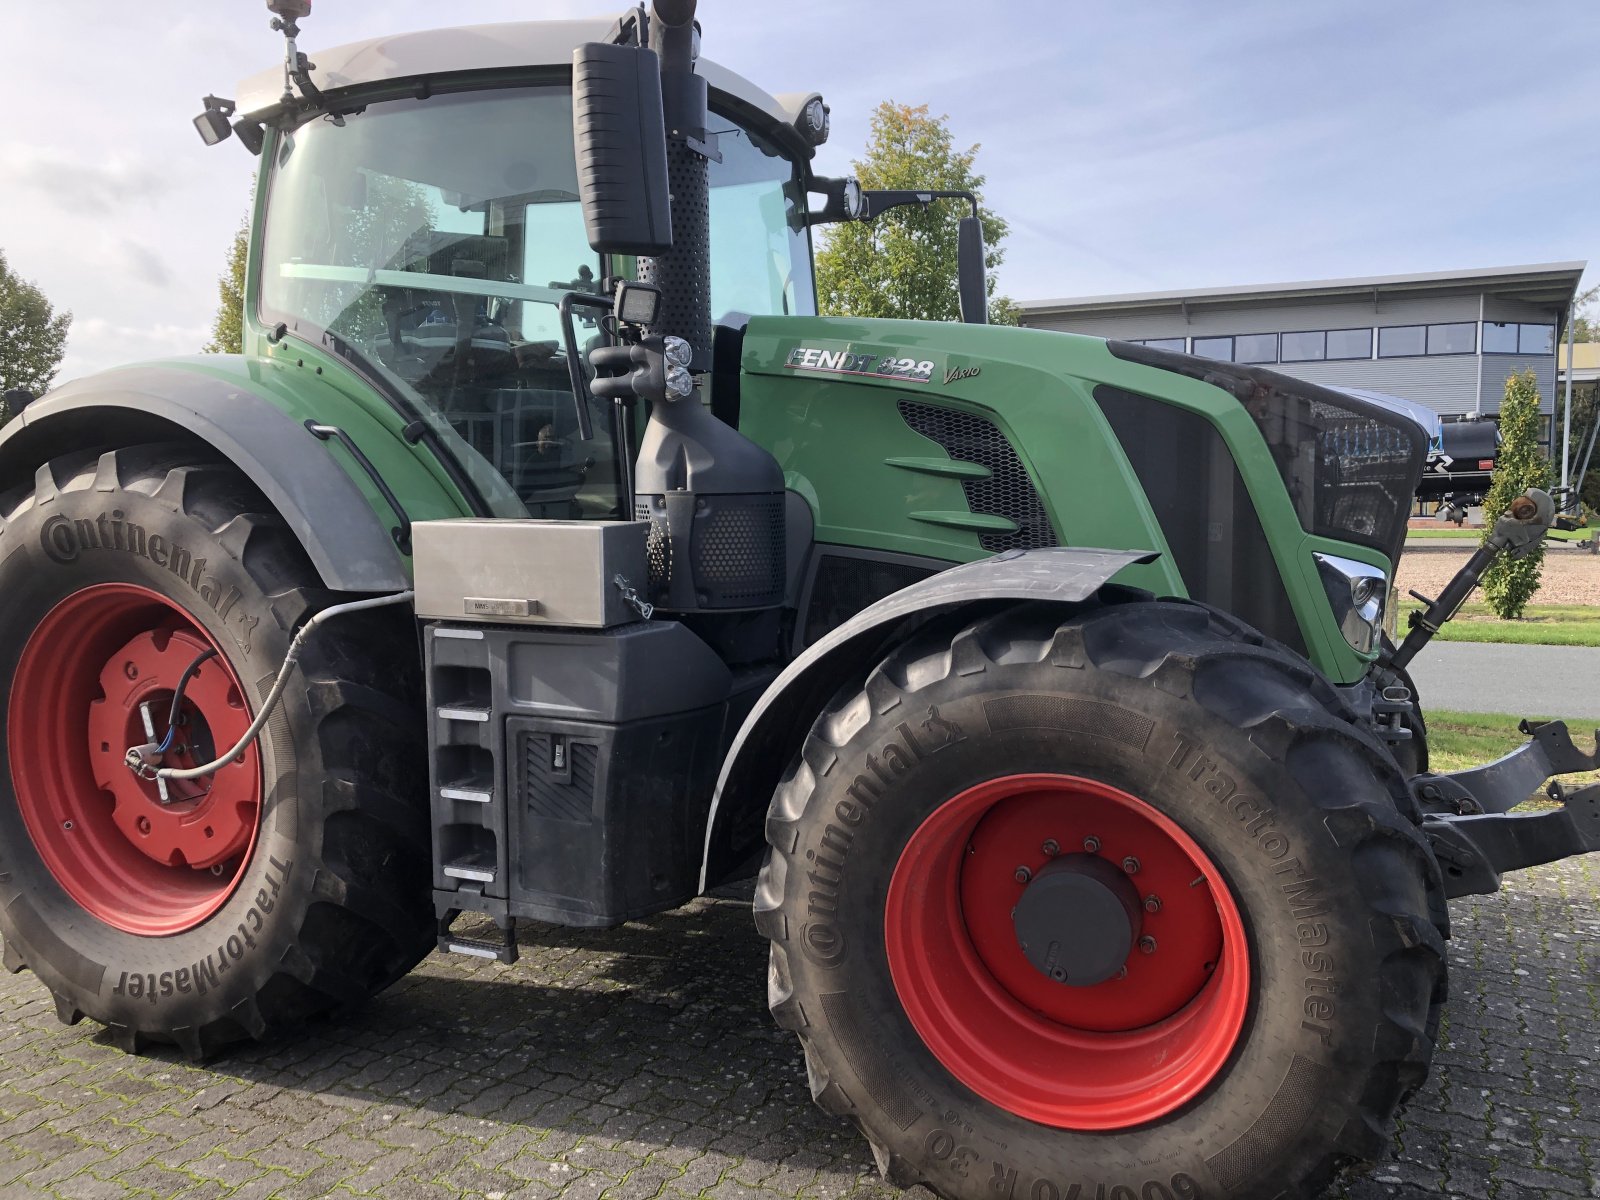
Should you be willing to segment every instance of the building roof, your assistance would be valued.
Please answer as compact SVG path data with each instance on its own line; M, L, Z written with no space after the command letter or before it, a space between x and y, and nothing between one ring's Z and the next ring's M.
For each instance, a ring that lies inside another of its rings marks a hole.
M1024 301L1019 306L1025 314L1040 315L1178 308L1184 309L1301 300L1407 295L1418 296L1482 292L1507 299L1565 308L1570 304L1587 265L1585 260L1452 271L1308 281Z

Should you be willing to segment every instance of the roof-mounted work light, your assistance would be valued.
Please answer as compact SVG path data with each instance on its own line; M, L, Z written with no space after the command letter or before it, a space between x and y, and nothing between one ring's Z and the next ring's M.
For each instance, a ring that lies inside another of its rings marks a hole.
M236 109L233 101L220 98L213 95L209 95L204 98L204 111L192 121L207 146L213 146L227 139L233 131L229 119Z
M827 141L831 126L829 106L825 103L820 95L813 93L803 101L794 122L794 127L806 143L814 147L819 146Z

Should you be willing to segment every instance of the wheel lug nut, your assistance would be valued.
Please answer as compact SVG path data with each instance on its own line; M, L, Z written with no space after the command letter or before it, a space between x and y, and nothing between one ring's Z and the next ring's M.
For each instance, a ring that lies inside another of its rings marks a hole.
M139 674L137 666L134 662L129 661L124 663L124 674L130 680L136 680Z
M1028 883L1032 877L1031 871L1025 866L1018 866L1014 872L1014 878L1017 883L1022 884Z
M1058 855L1060 851L1060 847L1057 841L1053 839L1047 839L1042 846L1042 850L1044 854L1050 857L1054 857Z
M1123 859L1122 864L1122 868L1126 874L1136 874L1141 870L1141 865L1138 859L1132 856L1128 856Z
M1141 952L1145 954L1153 954L1157 948L1157 944L1155 939L1148 935L1144 935L1139 940L1138 945Z
M151 830L151 824L148 818L140 816L136 823L139 832L143 835L148 835Z
M1083 847L1085 851L1092 854L1098 853L1101 847L1101 843L1099 837L1091 836L1084 838Z
M1153 894L1146 897L1143 903L1146 911L1153 914L1159 912L1162 907L1162 902L1158 896Z

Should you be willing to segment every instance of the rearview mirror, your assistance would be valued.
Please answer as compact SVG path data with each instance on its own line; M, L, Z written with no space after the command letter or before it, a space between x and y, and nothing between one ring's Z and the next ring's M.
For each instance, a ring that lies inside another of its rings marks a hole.
M574 137L579 193L589 244L598 253L655 256L672 249L672 237L665 135L659 60L651 49L589 42L574 51L573 98Z
M961 319L965 323L987 324L987 286L985 266L985 250L981 222L976 216L961 217L958 229L958 295Z

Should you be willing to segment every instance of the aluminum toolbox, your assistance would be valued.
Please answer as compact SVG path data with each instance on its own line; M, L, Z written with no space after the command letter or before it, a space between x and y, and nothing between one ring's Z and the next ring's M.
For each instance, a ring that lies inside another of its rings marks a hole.
M649 593L646 560L647 522L499 519L457 519L417 522L413 526L416 613L421 618L603 629L639 620L641 613L625 598L625 588L641 598Z

